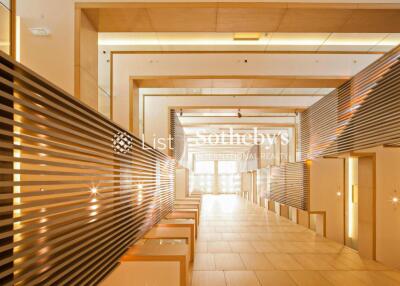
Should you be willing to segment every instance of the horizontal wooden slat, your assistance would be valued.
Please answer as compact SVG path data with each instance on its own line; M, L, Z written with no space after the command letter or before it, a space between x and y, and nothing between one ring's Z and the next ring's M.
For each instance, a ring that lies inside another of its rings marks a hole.
M129 246L170 211L173 207L174 161L164 154L154 149L106 118L5 55L0 54L0 220L0 285L93 285L102 280L117 264L119 258ZM126 152L116 150L113 141L119 133L132 141Z
M377 61L369 66L337 89L301 113L301 133L300 131L302 155L303 160L324 156L334 155L382 145L398 144L400 140L400 47L397 47Z
M306 163L299 162L295 163L288 163L275 167L271 167L270 176L270 180L261 179L262 182L266 182L271 185L267 190L266 197L271 200L303 210L308 210L309 192L309 167Z

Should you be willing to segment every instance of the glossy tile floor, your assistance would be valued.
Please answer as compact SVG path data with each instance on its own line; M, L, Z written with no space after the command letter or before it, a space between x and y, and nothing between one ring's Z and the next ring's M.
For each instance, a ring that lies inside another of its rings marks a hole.
M309 230L262 208L255 206L236 195L209 195L203 197L201 220L191 281L191 286L258 286L272 285L276 286L297 285L347 285L351 286L362 285L377 285L381 286L400 285L400 272L391 269L373 261L361 259L356 252L335 242L322 238Z

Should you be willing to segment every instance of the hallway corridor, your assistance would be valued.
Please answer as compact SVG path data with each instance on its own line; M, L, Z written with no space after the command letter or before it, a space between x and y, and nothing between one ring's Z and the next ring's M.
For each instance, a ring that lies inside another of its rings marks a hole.
M192 276L192 286L239 286L274 285L278 286L295 285L352 285L378 285L383 286L400 285L400 273L373 261L361 259L356 252L335 242L322 238L309 230L262 208L253 205L238 196L232 195L205 195L203 198L201 219Z

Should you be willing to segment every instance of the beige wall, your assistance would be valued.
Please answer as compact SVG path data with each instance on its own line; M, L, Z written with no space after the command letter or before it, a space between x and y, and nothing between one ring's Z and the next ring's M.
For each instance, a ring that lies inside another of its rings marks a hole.
M21 45L20 57L21 63L27 66L69 93L79 97L79 93L74 91L74 35L75 15L74 0L68 0L58 1L50 0L21 0L17 2L17 15L20 16L20 47ZM87 18L83 16L82 21L83 26L81 38L81 42L90 43L85 49L81 49L82 61L81 66L76 68L80 75L82 85L80 92L82 101L97 109L98 105L97 100L97 35ZM46 28L50 30L50 35L45 37L40 37L32 35L29 28Z
M34 0L17 0L17 14L21 19L21 61L22 63L73 95L74 89L74 16L75 2L135 2L127 0ZM28 29L34 27L45 27L51 30L51 36L47 37L39 37L33 36Z
M175 198L178 199L182 199L187 197L189 186L189 170L185 168L177 168L175 171Z
M74 90L74 0L59 1L49 0L19 0L17 3L17 13L20 17L20 26L21 28L20 37L21 48L20 55L22 63L68 92L72 94ZM47 37L41 37L33 36L28 29L34 27L45 27L51 30L51 35Z
M249 197L250 199L250 194L252 190L252 178L251 174L247 172L243 172L242 174L241 172L241 180L242 192L249 192Z
M338 242L343 243L344 233L344 203L343 199L344 181L344 166L343 159L327 159L321 158L312 161L310 179L310 211L326 211L326 234L328 238ZM336 195L339 190L343 194L340 196Z
M0 51L2 51L8 54L10 54L10 20L11 14L9 10L2 5L0 5Z
M80 23L79 38L80 53L79 54L79 66L75 66L75 74L76 80L75 85L74 95L96 110L98 110L98 34L96 28L91 23L83 11L76 16Z
M373 156L358 157L358 229L358 248L360 256L369 259L374 259L374 220L375 216L374 211L374 198L375 186L374 184L375 160Z
M376 260L385 264L400 269L400 205L396 207L389 201L394 194L394 190L400 191L400 178L399 174L400 166L400 148L388 148L379 147L375 148L356 152L359 153L376 153ZM343 197L343 185L339 183L343 181L343 163L342 159L318 159L312 161L311 174L311 194L310 205L312 211L326 211L327 231L327 237L343 243L343 204L342 197L338 198L336 194L338 190L338 185L342 185L341 190Z
M391 198L394 194L394 189L399 192L400 182L399 170L400 170L400 148L381 148L375 148L376 154L376 223L376 257L378 261L400 269L400 206L394 207L390 201Z

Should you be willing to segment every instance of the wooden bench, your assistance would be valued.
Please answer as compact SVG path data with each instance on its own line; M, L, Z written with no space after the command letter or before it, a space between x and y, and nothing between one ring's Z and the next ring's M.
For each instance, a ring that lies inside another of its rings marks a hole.
M103 286L134 286L139 285L176 286L188 286L189 253L187 243L171 244L166 244L158 243L154 241L132 246L121 259L120 263L116 268L101 284Z

